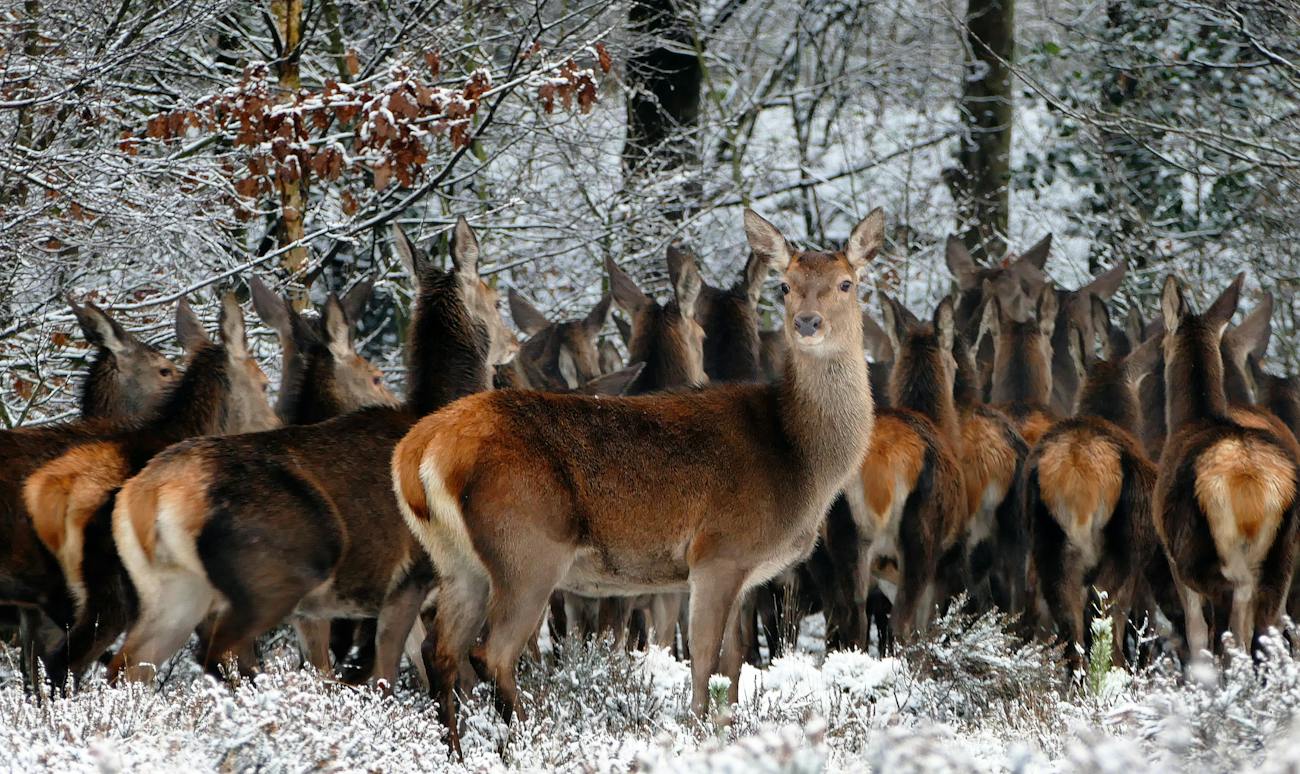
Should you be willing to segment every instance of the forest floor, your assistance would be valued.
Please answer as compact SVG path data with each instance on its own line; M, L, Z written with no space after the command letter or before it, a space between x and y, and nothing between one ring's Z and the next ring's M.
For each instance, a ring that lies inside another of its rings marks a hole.
M744 668L740 702L727 717L700 723L688 713L689 668L662 651L628 655L599 643L544 650L544 665L526 664L520 675L531 717L508 728L500 722L486 693L475 694L461 717L467 770L654 771L1097 771L1295 771L1300 762L1300 728L1292 722L1300 701L1300 664L1281 649L1257 667L1240 655L1220 669L1201 667L1184 679L1168 664L1135 675L1097 668L1078 684L1066 683L1057 652L1037 646L1021 647L995 619L945 618L925 638L887 659L856 652L820 653L820 617L808 619L799 648L763 669ZM271 646L265 674L234 687L203 677L187 656L163 667L160 687L111 688L95 673L72 697L39 703L22 691L14 649L0 649L0 769L16 771L337 771L430 772L462 768L448 757L434 705L409 683L388 699L373 690L327 683L300 667L287 636Z

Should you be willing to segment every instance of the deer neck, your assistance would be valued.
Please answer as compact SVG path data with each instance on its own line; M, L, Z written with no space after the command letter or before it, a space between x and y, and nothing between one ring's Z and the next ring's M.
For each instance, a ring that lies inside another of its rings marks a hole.
M1138 428L1139 409L1137 396L1122 371L1117 372L1115 365L1100 361L1092 367L1093 373L1086 378L1079 394L1077 415L1096 417L1107 421L1134 434Z
M463 301L457 278L448 272L424 279L413 325L409 349L411 355L405 409L421 417L461 397L491 388L491 371L487 365L489 334L483 325L475 321Z
M1200 420L1225 418L1229 408L1224 386L1223 369L1218 346L1208 346L1200 339L1207 338L1208 331L1193 330L1181 335L1169 344L1175 347L1171 357L1167 358L1165 376L1167 431L1172 434L1185 425Z
M833 492L860 463L867 450L874 419L874 411L866 362L857 352L861 351L861 342L838 354L821 357L800 351L796 344L791 344L782 380L778 388L781 419L799 465L799 480L808 482L813 495Z

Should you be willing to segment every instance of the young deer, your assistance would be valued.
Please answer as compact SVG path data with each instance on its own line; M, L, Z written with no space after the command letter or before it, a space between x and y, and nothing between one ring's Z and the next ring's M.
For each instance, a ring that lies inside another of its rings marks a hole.
M859 475L846 486L846 495L860 534L859 560L854 574L855 612L861 614L880 574L876 563L891 560L898 566L893 629L905 637L926 627L931 608L945 599L949 579L940 576L940 559L957 544L966 520L964 481L958 457L960 430L952 393L955 365L951 354L955 329L952 298L945 298L936 309L933 324L923 324L893 299L882 297L883 326L895 355L889 386L891 408L877 411L871 444L860 464ZM866 626L858 624L858 645L866 648Z
M867 449L873 421L857 302L858 276L883 242L883 214L877 209L855 227L843 252L794 252L776 227L747 209L744 223L751 248L782 271L789 356L781 383L717 385L695 391L616 399L506 391L470 396L421 421L392 454L394 484L404 516L433 559L440 577L438 621L430 644L436 653L433 681L453 749L459 749L453 690L457 673L486 622L486 637L481 652L486 672L496 683L504 716L520 710L514 675L516 661L553 588L600 593L691 591L689 631L694 712L703 715L708 703L708 678L717 668L724 632L729 632L725 660L735 701L741 652L736 635L736 598L810 552L829 504Z
M452 272L444 273L427 264L396 229L397 248L420 286L411 330L407 400L403 406L373 405L323 422L262 433L201 440L170 448L124 487L112 516L112 528L122 560L139 597L139 614L109 672L114 678L125 668L128 679L149 679L153 668L171 656L210 609L219 613L204 662L214 670L225 652L234 651L295 612L306 618L378 617L375 677L392 687L408 633L433 583L432 567L397 512L386 463L395 444L421 416L458 397L488 388L491 360L506 360L515 342L496 309L496 292L478 277L478 241L463 218L456 224ZM323 636L311 646L313 664L325 671L330 666Z
M1127 620L1131 610L1136 623L1150 611L1133 608L1143 602L1147 566L1159 552L1152 519L1151 502L1157 470L1146 458L1134 434L1138 424L1137 382L1159 352L1157 339L1151 339L1127 356L1116 356L1110 344L1108 317L1104 304L1094 296L1092 322L1106 332L1105 359L1096 360L1092 353L1092 336L1071 323L1067 348L1083 378L1075 417L1055 423L1034 448L1026 465L1025 511L1032 524L1033 552L1038 588L1058 635L1066 644L1066 660L1076 670L1082 667L1089 586L1108 593L1113 621L1114 657L1123 664Z
M117 421L132 420L146 415L156 409L168 390L179 380L181 373L178 367L154 348L142 342L89 300L81 307L69 296L67 300L86 338L97 350L81 392L80 415L82 420L97 419Z
M1048 405L1052 391L1052 339L1058 311L1056 290L1049 285L1044 285L1036 300L1034 313L1023 322L1008 314L1004 301L988 284L984 291L987 297L980 327L980 337L992 340L994 352L991 387L991 402L1010 416L1027 443L1032 447L1051 425L1054 415Z
M1155 525L1167 553L1183 604L1189 645L1194 655L1211 645L1210 627L1204 615L1203 601L1232 611L1229 626L1240 647L1253 647L1266 628L1277 624L1294 568L1297 499L1297 459L1300 455L1294 436L1277 422L1242 422L1231 413L1224 387L1221 336L1238 304L1242 279L1240 274L1222 297L1203 314L1193 313L1176 278L1167 277L1160 302L1165 325L1164 352L1169 435L1161 461L1155 496Z
M242 314L232 294L223 298L220 322L221 343L213 345L184 301L178 307L178 336L190 355L184 376L152 418L105 432L85 433L84 428L66 428L61 431L80 436L22 478L20 513L46 553L44 588L66 590L71 606L55 605L65 626L71 626L65 644L46 661L53 682L61 686L69 663L78 673L107 646L129 612L131 602L112 543L107 518L119 488L156 454L180 440L199 435L274 427L278 422L266 398L267 379L247 350Z

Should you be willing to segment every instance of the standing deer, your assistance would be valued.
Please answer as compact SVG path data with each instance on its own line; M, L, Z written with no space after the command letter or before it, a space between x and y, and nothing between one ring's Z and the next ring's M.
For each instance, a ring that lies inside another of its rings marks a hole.
M1052 345L1052 390L1049 405L1056 416L1068 416L1075 406L1076 398L1084 375L1077 371L1069 352L1069 339L1071 327L1077 328L1088 341L1101 331L1102 321L1093 319L1094 299L1107 303L1118 290L1126 273L1126 265L1122 262L1102 273L1083 286L1073 291L1057 288L1057 318L1053 326ZM1108 332L1111 328L1108 320L1104 323Z
M1052 392L1052 340L1058 311L1056 290L1049 285L1043 285L1036 300L1034 311L1025 321L1009 315L1003 299L989 286L984 287L987 298L980 326L980 337L992 340L994 352L991 385L991 402L1011 418L1028 444L1034 445L1055 419L1048 403Z
M1111 605L1114 657L1123 664L1126 623L1131 612L1136 623L1150 611L1133 608L1145 602L1144 582L1148 564L1160 557L1150 507L1157 474L1134 435L1138 425L1137 380L1149 370L1149 361L1159 355L1158 340L1151 339L1127 356L1115 356L1109 337L1109 319L1104 304L1094 296L1092 322L1106 332L1105 359L1093 358L1091 335L1071 323L1067 347L1083 378L1075 417L1055 423L1034 448L1026 465L1025 512L1032 522L1033 554L1039 591L1059 636L1066 644L1066 659L1075 670L1082 667L1089 586L1106 591Z
M403 405L372 405L324 422L262 433L201 440L177 446L158 458L123 488L111 521L121 558L139 597L139 614L109 672L142 681L178 649L198 621L212 610L218 614L204 663L214 671L226 652L235 651L296 611L305 618L378 617L375 678L392 688L404 644L433 581L432 567L397 513L386 464L395 444L421 416L454 399L489 387L490 364L512 355L515 341L496 309L496 292L478 277L479 243L463 218L456 223L451 273L430 267L399 230L395 230L397 249L419 286L410 337L407 399ZM323 637L311 646L313 664L325 672L330 667Z
M80 396L80 420L97 420L105 430L108 424L137 421L155 411L180 377L180 369L155 349L141 341L91 301L79 306L70 296L67 301L85 336L96 351ZM75 441L76 435L52 434L42 431L0 431L0 460L4 461L5 474L0 482L1 535L16 527L26 533L15 519L13 508L17 507L17 485L35 466ZM61 627L42 614L40 605L18 607L21 665L26 681L34 685L37 657L57 646ZM11 534L7 543L13 551L29 550L30 544ZM0 590L0 600L5 599L6 593ZM4 560L9 566L16 560Z
M14 568L15 575L24 574L37 591L27 602L48 605L44 611L64 626L72 626L63 645L46 660L52 682L62 685L69 665L79 672L106 647L127 616L131 602L112 543L107 518L119 488L158 452L183 439L206 434L274 427L278 422L266 398L267 379L247 349L242 314L232 294L223 298L220 322L221 344L211 343L187 303L178 305L177 329L183 347L191 353L184 376L151 418L109 430L83 425L49 429L32 437L47 448L60 445L50 439L63 435L62 445L16 482L22 500L8 516L25 522L39 546Z
M515 387L548 390L577 390L603 373L596 341L611 312L611 297L606 294L584 319L556 323L548 319L512 288L508 295L511 315L516 324L528 337L510 366L519 372Z
M966 520L964 480L958 457L961 431L952 397L955 364L951 355L955 330L952 298L944 299L936 309L933 324L923 324L892 298L882 297L883 326L895 356L889 384L891 408L877 411L871 445L860 464L860 475L844 489L861 539L858 564L854 572L855 614L861 614L881 572L876 563L890 561L897 567L893 630L906 637L926 627L931 607L944 600L949 586L940 573L940 560L957 544ZM858 624L858 646L866 649L866 625Z
M786 333L791 348L780 383L716 385L695 391L612 399L507 390L468 397L423 420L401 441L392 457L394 485L404 517L432 558L439 575L439 614L429 646L435 655L431 677L452 748L459 751L454 691L456 677L486 622L486 637L476 656L498 689L498 707L506 718L521 710L515 680L515 663L553 588L621 594L689 590L693 711L702 716L708 705L708 680L721 659L731 680L730 699L736 701L742 644L737 638L737 598L811 552L829 504L868 449L873 421L857 299L858 277L883 243L883 214L876 209L855 227L843 252L794 252L777 228L747 209L744 222L750 247L783 273Z
M1203 315L1192 312L1177 278L1167 277L1160 300L1165 329L1164 343L1168 436L1161 460L1155 495L1155 525L1168 557L1184 608L1188 643L1194 655L1210 646L1211 627L1203 610L1204 601L1231 611L1229 626L1240 647L1254 647L1264 630L1277 624L1294 569L1297 497L1297 461L1300 451L1291 432L1279 433L1280 422L1242 422L1231 414L1224 387L1221 337L1237 306L1243 277L1239 275L1229 288ZM1217 642L1220 624L1215 621L1213 633Z

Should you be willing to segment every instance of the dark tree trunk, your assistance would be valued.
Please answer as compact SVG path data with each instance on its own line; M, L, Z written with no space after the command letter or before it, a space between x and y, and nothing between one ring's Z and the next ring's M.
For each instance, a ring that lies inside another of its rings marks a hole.
M966 63L961 105L965 131L958 159L960 167L951 180L964 230L962 237L973 257L987 261L999 260L1006 252L1005 236L1008 229L1010 164L1013 105L1011 64L1014 48L1014 0L968 0L966 43L971 60Z
M676 168L697 160L698 146L693 138L683 142L668 142L669 138L682 129L692 129L698 125L702 74L694 37L689 21L696 16L696 0L633 0L629 10L629 26L642 40L626 65L629 94L627 102L628 127L624 155L624 167L630 178Z

